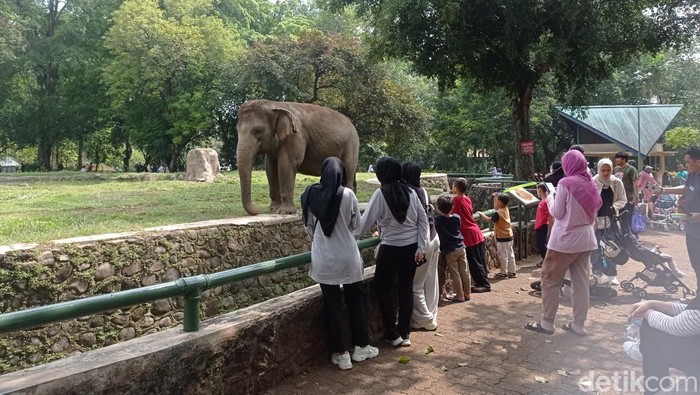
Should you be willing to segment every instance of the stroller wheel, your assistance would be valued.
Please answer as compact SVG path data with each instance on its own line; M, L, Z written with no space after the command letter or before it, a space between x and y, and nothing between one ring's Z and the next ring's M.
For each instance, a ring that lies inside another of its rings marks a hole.
M665 231L669 231L669 229L670 229L668 224L664 223L662 227L663 230Z
M664 286L664 289L670 293L676 293L678 290L678 286L675 284L668 284Z
M647 291L644 289L639 287L635 287L633 291L633 295L642 299L646 298L647 294Z
M535 281L530 284L530 285L532 289L537 291L541 291L541 281Z
M635 286L634 285L633 283L628 280L623 280L620 284L620 286L624 291L629 292L633 291Z
M682 222L678 224L678 227L680 231L684 231L685 229L685 227L684 222L683 224Z

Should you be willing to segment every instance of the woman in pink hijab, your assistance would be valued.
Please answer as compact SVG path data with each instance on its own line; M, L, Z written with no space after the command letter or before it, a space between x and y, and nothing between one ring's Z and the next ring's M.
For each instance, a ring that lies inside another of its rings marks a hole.
M570 271L572 286L573 321L562 326L563 330L581 336L587 335L584 328L589 306L589 293L590 261L591 252L597 248L595 234L595 220L602 201L596 185L588 171L586 159L580 151L570 150L562 157L562 164L566 177L560 180L555 194L548 195L548 203L550 214L555 218L541 275L541 284L543 311L541 320L526 324L524 328L546 334L553 334L555 317L559 304L560 292L567 269Z

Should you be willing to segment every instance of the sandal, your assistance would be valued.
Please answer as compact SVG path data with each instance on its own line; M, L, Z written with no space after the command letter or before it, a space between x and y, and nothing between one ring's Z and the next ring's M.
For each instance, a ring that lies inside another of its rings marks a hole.
M508 274L504 273L496 273L494 276L494 278L508 278Z
M525 324L525 329L534 331L536 332L545 334L550 335L554 334L554 330L549 330L542 327L540 322L539 321L535 321L535 322Z
M573 327L571 322L566 324L561 327L564 331L574 334L581 337L587 336L587 334L576 331Z

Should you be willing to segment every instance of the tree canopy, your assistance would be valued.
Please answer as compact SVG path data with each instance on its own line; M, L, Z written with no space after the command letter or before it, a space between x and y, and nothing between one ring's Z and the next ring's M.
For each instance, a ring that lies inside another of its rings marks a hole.
M352 118L360 134L362 167L383 155L416 160L425 167L458 171L482 171L493 164L527 178L536 170L542 172L572 139L558 122L554 105L678 103L685 104L673 127L696 127L700 119L700 49L687 45L698 27L699 4L689 0L625 0L585 4L571 0L477 0L473 1L363 0L155 0L29 0L0 2L0 154L13 154L32 168L53 169L60 163L81 167L84 160L129 170L131 160L182 169L185 151L201 144L218 149L223 160L235 165L236 111L245 100L260 98L314 103L336 109ZM518 141L535 140L533 156L519 154Z
M507 0L443 1L437 2L417 0L328 0L329 5L336 8L356 3L370 17L374 28L372 38L377 52L410 60L422 74L438 78L442 87L451 85L459 78L471 78L483 91L499 87L511 101L515 132L512 147L517 157L517 173L520 178L530 178L535 169L532 156L522 154L516 148L516 143L532 139L530 108L535 90L546 75L551 73L558 95L574 103L588 101L590 92L601 81L609 77L616 68L625 64L641 53L654 53L665 48L687 44L697 31L700 20L700 7L695 0L630 0L587 2L572 0Z

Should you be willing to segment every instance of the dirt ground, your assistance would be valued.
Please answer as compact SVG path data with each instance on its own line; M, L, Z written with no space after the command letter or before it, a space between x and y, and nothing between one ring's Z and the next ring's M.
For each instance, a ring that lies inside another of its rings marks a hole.
M412 347L395 349L375 338L372 344L380 348L380 355L374 359L354 364L353 370L341 371L330 363L330 357L324 359L304 373L288 379L268 393L273 394L368 394L519 394L634 393L634 378L641 376L641 365L627 357L622 349L630 306L639 299L617 287L619 296L609 299L592 298L587 325L588 337L579 337L557 328L555 335L549 336L525 330L522 325L539 318L541 303L539 295L531 290L530 283L538 276L535 265L539 258L534 256L519 262L518 278L493 281L493 293L473 294L470 302L460 304L442 303L438 315L439 326L436 332L412 332ZM662 251L673 256L679 268L688 274L681 280L694 289L695 274L689 264L684 234L676 230L668 232L649 230L640 237L645 246L659 245ZM650 287L647 298L673 301L682 297L682 293L670 294L660 287ZM568 298L563 298L555 325L560 326L572 320L572 312ZM629 279L644 267L641 263L630 261L619 269L619 280ZM410 357L410 363L398 363L401 356Z

